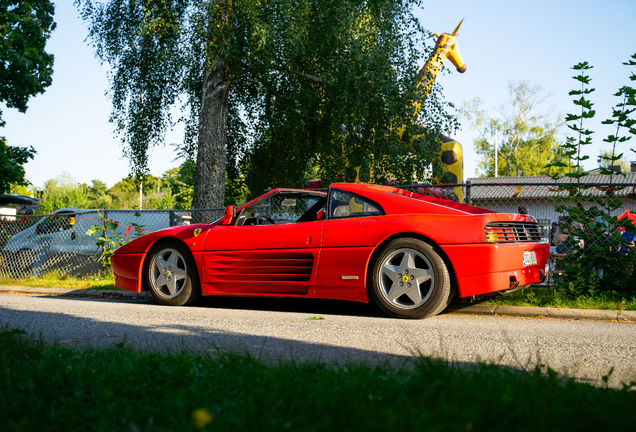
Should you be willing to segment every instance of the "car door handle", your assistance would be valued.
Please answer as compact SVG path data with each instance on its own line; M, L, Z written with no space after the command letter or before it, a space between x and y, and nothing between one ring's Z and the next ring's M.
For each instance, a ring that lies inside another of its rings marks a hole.
M307 246L310 246L311 244L311 237L308 237L306 241Z

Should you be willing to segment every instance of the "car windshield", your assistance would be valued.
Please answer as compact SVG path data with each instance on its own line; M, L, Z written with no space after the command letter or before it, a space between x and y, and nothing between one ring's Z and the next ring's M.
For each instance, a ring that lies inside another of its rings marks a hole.
M252 204L242 209L238 217L237 225L289 224L303 222L314 221L319 219L319 213L324 209L326 202L326 194L310 193L297 192L286 192L275 194L265 199Z

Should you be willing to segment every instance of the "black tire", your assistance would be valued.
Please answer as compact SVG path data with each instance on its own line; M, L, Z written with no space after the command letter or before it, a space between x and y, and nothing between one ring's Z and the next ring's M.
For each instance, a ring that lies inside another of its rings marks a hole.
M447 307L452 298L452 292L449 272L443 260L433 247L422 241L411 238L400 238L387 243L379 252L370 268L369 278L371 295L380 308L384 310L388 315L399 318L420 319L437 315Z
M186 246L175 240L161 242L154 246L150 251L145 261L143 272L146 285L157 303L172 306L180 306L194 304L201 296L200 283L197 268L191 253Z

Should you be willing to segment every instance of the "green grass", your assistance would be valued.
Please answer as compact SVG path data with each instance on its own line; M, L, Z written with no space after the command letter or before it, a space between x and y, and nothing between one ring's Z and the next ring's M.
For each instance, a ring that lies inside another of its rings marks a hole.
M461 368L445 362L422 358L401 367L374 367L366 365L332 366L314 363L285 363L269 365L246 355L222 353L210 356L185 351L166 354L136 351L122 344L104 349L71 349L29 338L21 330L5 330L0 332L0 417L3 431L54 431L79 430L102 431L195 431L201 429L211 431L272 431L291 430L314 431L347 430L374 431L566 431L631 430L636 422L636 392L626 386L622 389L599 388L558 377L552 370L539 367L529 373L490 365Z
M0 276L0 285L9 286L37 287L46 288L86 289L105 290L120 290L114 286L115 278L110 270L106 270L101 274L80 277L68 275L58 270L46 271L41 277L34 276L30 276L19 278L15 278Z
M610 291L598 291L592 294L576 296L568 295L551 288L534 287L504 295L495 299L485 301L481 304L513 306L550 307L585 309L620 310L636 310L636 294Z

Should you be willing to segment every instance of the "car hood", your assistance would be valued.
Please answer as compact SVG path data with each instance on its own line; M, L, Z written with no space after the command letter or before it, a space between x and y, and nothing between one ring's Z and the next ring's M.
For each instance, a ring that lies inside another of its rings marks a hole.
M189 225L167 228L152 232L142 236L120 247L116 252L118 254L144 253L148 251L154 242L160 239L168 239L172 238L184 242L192 250L202 249L203 241L208 232L217 225L214 223L205 223L201 224Z

